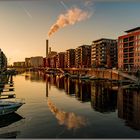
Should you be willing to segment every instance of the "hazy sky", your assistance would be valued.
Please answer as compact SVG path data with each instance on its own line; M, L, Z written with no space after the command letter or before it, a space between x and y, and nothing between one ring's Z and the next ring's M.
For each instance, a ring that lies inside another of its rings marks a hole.
M53 48L51 49L58 52L71 48L75 48L81 45L86 44L91 44L93 40L95 40L103 37L117 39L119 36L124 34L124 31L135 27L140 26L140 17L139 19L140 11L140 4L139 0L104 0L21 0L4 0L0 2L0 47L4 52L11 64L14 61L24 61L25 57L38 56L45 56L45 41L48 37L48 32L52 25L56 22L59 15L61 14L65 14L67 9L72 7L76 7L88 12L93 13L91 17L87 19L72 25L66 27L53 34L49 41L49 45ZM85 6L87 2L89 5Z

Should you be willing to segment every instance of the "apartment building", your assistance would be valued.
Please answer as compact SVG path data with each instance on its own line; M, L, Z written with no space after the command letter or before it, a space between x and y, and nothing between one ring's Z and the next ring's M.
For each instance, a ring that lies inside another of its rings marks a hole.
M14 62L13 65L15 67L25 67L25 62Z
M54 61L56 61L56 60L54 60L55 59L55 57L57 55L57 52L54 51L51 51L51 49L50 49L48 56L46 57L46 63L45 64L46 64L45 67L52 67L53 66L54 67L56 64L54 64ZM51 64L52 62L53 64ZM55 63L57 63L55 62Z
M50 68L56 68L56 63L57 55L54 55L50 57L49 60L50 64Z
M89 45L81 45L83 46L79 46L79 47L75 49L75 67L78 68L87 68L91 67L91 46Z
M65 52L61 52L57 54L56 61L56 67L59 68L64 68L65 58Z
M110 39L103 38L96 40L92 42L91 57L91 66L94 67L101 67L112 68L117 66L117 41L113 39Z
M134 69L140 69L140 27L138 27L125 31L126 34L118 37L118 68L127 70Z
M37 57L32 57L30 58L30 62L32 67L37 67L35 68L39 67L43 67L44 63L43 58L42 56L35 56Z
M67 51L66 49L65 56L65 68L70 68L75 67L75 49L68 49Z
M25 65L26 67L30 67L31 65L31 58L25 58Z

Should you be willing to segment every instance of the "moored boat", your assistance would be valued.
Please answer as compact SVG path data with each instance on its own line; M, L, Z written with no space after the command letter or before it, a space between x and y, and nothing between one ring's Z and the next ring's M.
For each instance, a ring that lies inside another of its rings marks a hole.
M25 104L22 100L8 101L10 100L0 100L0 116L3 115L9 114L14 112L18 110L17 109L21 107L24 103Z
M80 74L79 79L89 79L91 77L87 75L81 75Z

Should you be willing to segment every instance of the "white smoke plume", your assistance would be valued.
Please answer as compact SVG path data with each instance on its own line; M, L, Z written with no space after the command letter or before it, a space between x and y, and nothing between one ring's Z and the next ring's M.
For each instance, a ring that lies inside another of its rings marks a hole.
M60 29L66 26L70 25L74 25L76 23L87 19L90 18L91 15L90 12L82 10L82 9L75 7L72 8L68 10L67 10L65 14L61 14L58 18L55 24L51 26L53 27L50 28L50 32L49 30L48 35L49 37L54 33Z

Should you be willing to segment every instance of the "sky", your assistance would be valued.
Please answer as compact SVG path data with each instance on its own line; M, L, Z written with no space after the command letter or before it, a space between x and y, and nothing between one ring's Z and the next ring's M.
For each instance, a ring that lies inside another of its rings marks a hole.
M139 26L140 20L139 16L140 12L140 0L0 0L0 47L6 55L8 59L8 63L11 64L16 61L24 61L26 57L39 56L45 57L45 53L46 39L50 38L49 39L49 47L51 47L53 51L62 52L68 49L77 47L84 44L91 44L93 40L104 38L116 39L120 36L123 35L125 30L128 30ZM75 7L80 9L84 12L88 12L90 15L89 17L77 22L73 24L60 29L49 37L48 38L48 33L50 29L57 21L59 15L67 13L68 10Z

